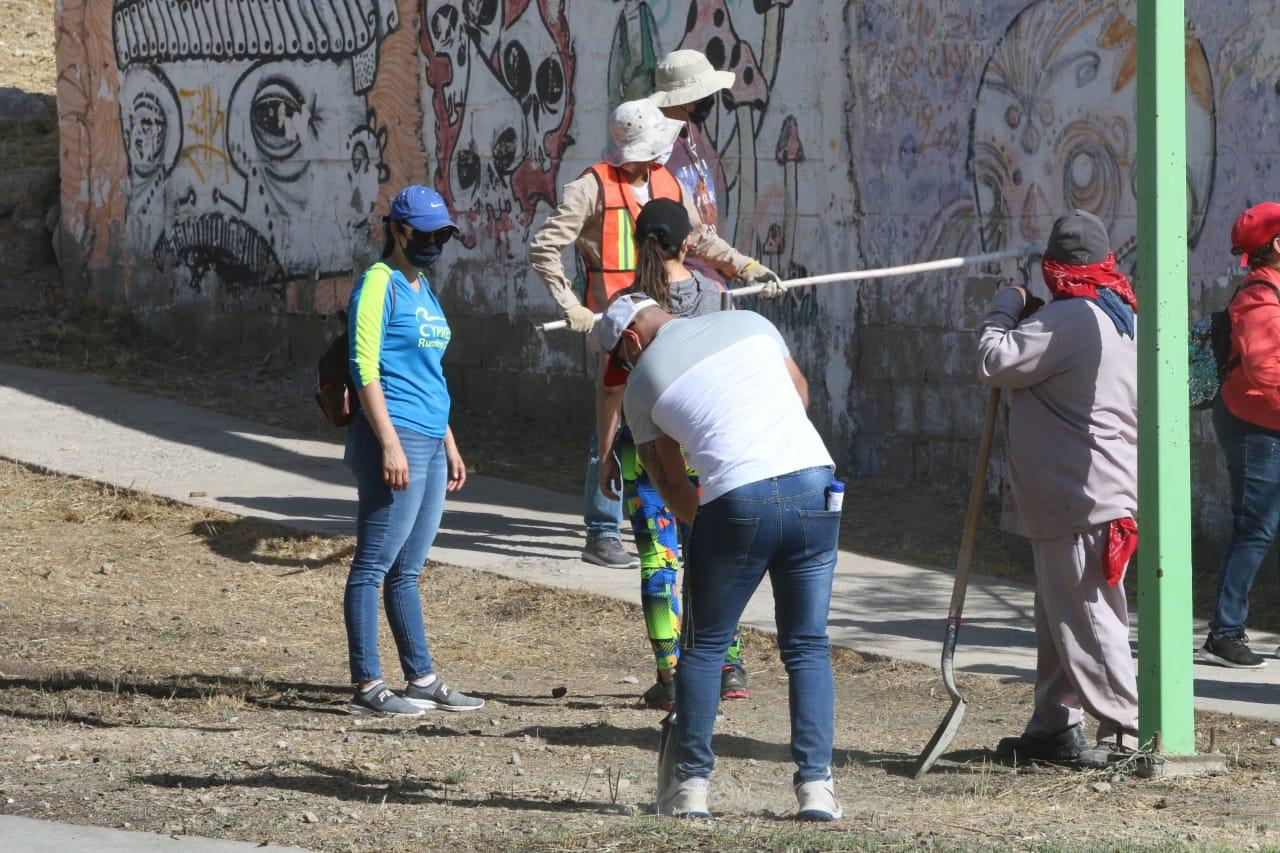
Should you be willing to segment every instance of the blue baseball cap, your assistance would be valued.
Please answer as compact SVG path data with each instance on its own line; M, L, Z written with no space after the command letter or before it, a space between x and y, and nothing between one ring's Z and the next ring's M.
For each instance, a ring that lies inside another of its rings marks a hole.
M446 204L442 196L436 190L420 185L410 185L395 196L391 203L387 221L406 223L416 231L423 232L433 232L447 227L457 232L458 228L451 218Z

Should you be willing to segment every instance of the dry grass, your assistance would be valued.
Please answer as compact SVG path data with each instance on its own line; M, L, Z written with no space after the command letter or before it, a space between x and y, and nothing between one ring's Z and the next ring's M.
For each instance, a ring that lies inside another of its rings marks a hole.
M914 756L947 706L935 670L837 651L837 780L849 816L836 827L805 828L778 819L791 810L784 675L770 637L748 636L753 698L727 704L717 729L716 824L707 828L644 818L652 794L658 714L636 707L651 666L636 607L431 564L422 581L433 654L451 684L486 695L490 705L477 715L366 722L340 713L347 694L341 604L349 541L311 535L0 462L0 613L6 639L0 664L0 811L59 820L343 850L444 844L462 849L642 850L660 847L703 849L1007 848L1277 844L1273 813L1280 751L1270 746L1280 727L1201 714L1199 737L1233 756L1230 778L1141 783L1122 770L1104 774L1042 769L1014 771L994 763L988 747L1023 724L1030 701L1027 685L967 676L970 710L952 753L922 785L907 778ZM386 635L381 643L388 674L396 669Z

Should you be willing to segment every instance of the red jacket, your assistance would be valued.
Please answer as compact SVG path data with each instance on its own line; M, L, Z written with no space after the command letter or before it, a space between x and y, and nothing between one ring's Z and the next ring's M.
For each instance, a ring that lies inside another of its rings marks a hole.
M1240 357L1240 364L1229 372L1221 388L1221 395L1228 410L1238 418L1268 429L1280 430L1280 300L1270 286L1253 286L1240 289L1228 309L1231 322L1232 358ZM1270 268L1250 270L1247 281L1260 279L1280 288L1280 272Z

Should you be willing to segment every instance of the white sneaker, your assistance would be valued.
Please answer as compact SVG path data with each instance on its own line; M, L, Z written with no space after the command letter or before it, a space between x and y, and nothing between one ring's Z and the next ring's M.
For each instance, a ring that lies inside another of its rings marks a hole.
M708 780L704 777L692 777L683 780L673 779L658 807L658 815L686 818L710 819L711 815L708 808Z
M833 780L829 771L826 779L802 783L795 786L795 791L798 803L797 819L804 821L830 821L839 820L843 814L842 808L835 797Z

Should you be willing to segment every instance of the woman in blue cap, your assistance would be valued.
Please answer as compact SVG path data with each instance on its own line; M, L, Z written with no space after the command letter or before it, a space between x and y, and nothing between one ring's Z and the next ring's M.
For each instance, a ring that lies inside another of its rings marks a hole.
M355 474L358 488L357 543L345 591L344 610L354 695L347 707L350 712L416 716L427 710L468 711L482 707L485 701L449 690L434 670L425 633L418 581L441 520L446 492L462 488L467 474L449 426L450 397L440 363L452 333L426 274L458 231L440 194L429 188L413 184L396 195L385 220L386 240L382 260L365 271L352 292L349 309L350 371L361 405L348 430L345 460ZM390 690L383 681L377 645L379 586L407 684L401 695Z

